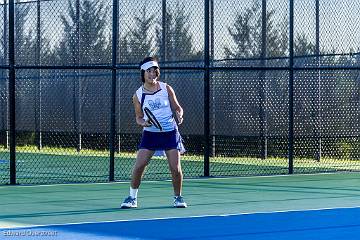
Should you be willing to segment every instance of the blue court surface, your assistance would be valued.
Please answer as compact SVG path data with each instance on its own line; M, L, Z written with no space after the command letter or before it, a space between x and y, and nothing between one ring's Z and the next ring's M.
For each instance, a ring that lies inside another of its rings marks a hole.
M342 209L331 209L266 213L214 216L203 216L183 218L154 219L90 223L71 224L12 229L2 229L2 239L19 239L19 236L26 236L26 239L66 239L185 239L247 239L251 240L266 239L272 239L276 240L283 239L359 239L360 233L360 222L354 223L354 219L360 220L360 208L346 208Z

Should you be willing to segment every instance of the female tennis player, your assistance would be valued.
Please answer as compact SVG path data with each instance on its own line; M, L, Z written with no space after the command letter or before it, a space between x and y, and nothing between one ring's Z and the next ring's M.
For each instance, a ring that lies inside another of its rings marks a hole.
M179 124L183 123L183 110L178 101L172 87L163 82L159 81L160 71L158 60L153 57L147 57L140 63L142 86L136 92L133 97L133 101L136 117L136 123L143 128L143 132L141 142L138 149L136 161L133 169L130 190L130 194L121 205L121 208L137 208L137 197L138 191L145 168L156 151L165 151L172 177L172 181L174 192L174 207L183 208L188 207L181 194L182 188L183 175L180 162L180 155L184 150L181 137L179 133L177 125L172 112L174 111ZM146 107L152 113L143 114ZM152 118L155 117L156 124ZM160 129L157 124L161 125Z

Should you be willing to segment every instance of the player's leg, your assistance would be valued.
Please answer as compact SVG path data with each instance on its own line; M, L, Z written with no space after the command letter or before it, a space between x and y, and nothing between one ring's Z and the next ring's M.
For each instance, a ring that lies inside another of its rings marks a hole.
M134 189L138 189L140 185L142 176L144 172L145 169L154 153L154 151L146 149L139 149L134 167L132 173L131 187Z
M129 196L127 197L121 205L121 208L136 208L137 206L137 199L138 189L140 185L142 176L145 170L145 169L154 153L155 152L147 149L139 149L134 167L133 167L131 183Z
M182 189L183 175L180 160L180 154L178 150L176 149L166 150L166 155L168 160L169 166L171 173L172 177L172 181L174 192L174 206L177 207L187 207L187 206L182 197L181 192L182 194Z

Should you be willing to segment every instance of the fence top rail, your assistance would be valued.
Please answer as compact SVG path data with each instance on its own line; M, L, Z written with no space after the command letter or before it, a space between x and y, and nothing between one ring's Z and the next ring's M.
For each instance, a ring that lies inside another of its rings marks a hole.
M208 69L212 71L256 71L260 70L283 71L293 70L300 71L307 70L311 71L316 70L334 70L332 71L341 70L360 70L360 66L343 66L304 66L300 67L294 66L295 67L285 66L278 66L280 67L272 66L209 66ZM115 70L138 70L138 67L125 65L118 65L114 67L110 65L78 65L76 66L62 65L14 65L14 69L45 69L43 70L52 69L59 69L63 70L70 69L92 69ZM203 71L207 69L205 66L165 66L161 68L164 70L188 70ZM0 65L0 69L9 69L12 68L8 65Z

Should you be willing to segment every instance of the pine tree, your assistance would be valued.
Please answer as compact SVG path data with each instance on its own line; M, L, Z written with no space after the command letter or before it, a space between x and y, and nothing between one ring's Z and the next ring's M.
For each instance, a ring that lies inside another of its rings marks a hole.
M294 43L294 54L298 56L314 55L315 53L315 45L309 41L306 35L304 34L300 34L296 36Z
M107 27L109 6L105 5L105 1L84 0L77 6L74 2L69 0L68 3L68 8L69 16L63 15L60 17L64 27L64 37L60 42L57 51L59 61L63 64L100 64L109 63L111 60L110 43L108 42L109 36L106 31ZM79 19L77 19L77 7L79 8ZM79 29L77 25L77 24L79 24Z
M253 29L252 22L255 15L253 8L249 8L244 11L246 12L237 14L235 21L233 26L228 27L228 31L234 43L234 47L225 46L224 51L226 58L242 58L251 57L254 50L252 47L252 38L254 27Z
M35 43L34 38L31 32L26 32L26 23L28 20L28 16L30 8L29 4L22 4L18 3L15 9L16 18L15 23L16 27L15 28L15 54L16 64L23 65L32 65L35 61Z
M130 42L129 37L127 34L123 36L120 36L119 42L119 46L117 50L118 52L117 54L119 63L126 63L128 62L130 58L129 56L131 55L130 50Z
M146 8L146 5L143 5L140 15L134 17L134 28L130 30L128 36L123 37L120 41L123 53L122 54L128 63L137 63L141 61L144 57L154 54L153 40L153 36L150 35L151 28L154 23L155 14L148 16Z
M244 11L237 14L233 25L227 28L233 42L232 46L225 46L224 51L225 57L234 59L243 58L255 58L259 57L261 53L262 33L262 22L261 5L259 0L255 0L252 6L248 7ZM266 14L266 30L267 52L267 57L285 57L288 53L288 33L287 29L283 24L287 22L285 18L283 22L275 23L276 10L268 10ZM295 37L294 48L295 55L310 55L314 54L315 47L313 43L311 43L305 34L300 34Z
M202 58L202 51L197 51L194 46L193 40L193 36L189 30L190 30L191 15L185 11L185 4L177 2L175 9L167 9L166 14L165 37L166 57L162 60L171 61L198 60ZM161 26L156 29L157 43L157 49L160 53L158 54L161 55L163 46L162 39L163 30Z

